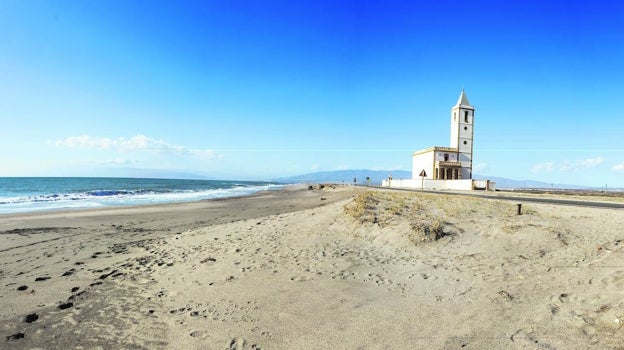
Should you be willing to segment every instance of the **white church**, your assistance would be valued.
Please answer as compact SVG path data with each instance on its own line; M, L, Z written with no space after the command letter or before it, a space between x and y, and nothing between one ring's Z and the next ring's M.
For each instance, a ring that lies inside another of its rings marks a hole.
M382 182L382 187L414 188L448 190L495 190L495 183L488 180L472 180L474 121L475 108L470 104L463 89L457 102L451 110L450 147L436 146L414 152L412 156L412 179L394 179L390 177Z

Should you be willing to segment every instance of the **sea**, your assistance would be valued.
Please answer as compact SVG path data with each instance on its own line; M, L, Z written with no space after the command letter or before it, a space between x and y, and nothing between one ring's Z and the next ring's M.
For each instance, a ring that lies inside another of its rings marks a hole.
M218 198L249 195L259 191L281 188L282 184L274 182L245 181L197 180L128 178L38 177L0 177L0 214L17 213L40 211L65 210L122 206L130 206L195 201Z

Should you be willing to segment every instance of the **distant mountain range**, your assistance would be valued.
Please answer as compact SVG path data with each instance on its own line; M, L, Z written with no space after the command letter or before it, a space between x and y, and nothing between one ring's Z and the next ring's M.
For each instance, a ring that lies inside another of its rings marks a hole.
M278 179L275 181L293 183L323 183L327 182L338 183L345 183L350 184L354 183L354 178L357 184L366 184L366 178L369 177L371 185L380 185L383 179L387 179L390 174L394 178L411 178L411 172L398 170L393 171L379 170L341 170L339 171L327 171L317 172Z
M400 170L369 170L364 169L360 170L323 171L276 179L276 181L290 183L342 183L351 184L355 182L358 184L366 184L366 178L369 177L371 185L380 185L382 181L390 175L395 179L404 178L411 178L411 172ZM514 189L529 188L552 189L590 189L589 187L569 184L556 184L530 180L517 180L500 177L489 176L474 174L473 179L487 179L496 182L496 187L500 189Z
M487 176L482 175L474 174L474 179L485 179L490 180L496 182L496 188L501 189L520 189L524 188L545 189L592 189L587 186L574 185L570 184L556 184L543 182L532 180L518 180L505 178L501 177Z

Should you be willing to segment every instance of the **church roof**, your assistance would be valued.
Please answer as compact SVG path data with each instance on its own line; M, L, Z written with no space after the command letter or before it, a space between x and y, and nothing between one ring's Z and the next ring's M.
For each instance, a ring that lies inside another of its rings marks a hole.
M426 153L438 151L449 152L453 152L457 153L458 149L454 147L453 147L452 147L432 146L434 147L431 147L413 152L413 155L418 155Z
M467 97L463 89L462 90L456 105L466 106L469 107L473 107L469 102Z

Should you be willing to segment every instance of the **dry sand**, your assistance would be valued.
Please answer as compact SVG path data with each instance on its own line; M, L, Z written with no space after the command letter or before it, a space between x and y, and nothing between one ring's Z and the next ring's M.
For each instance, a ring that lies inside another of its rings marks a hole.
M309 349L382 349L407 348L438 349L617 349L624 345L624 253L624 216L622 210L536 204L525 204L525 214L517 217L515 203L492 199L339 187L309 190L303 186L246 197L196 203L115 209L0 216L0 348L23 349Z

